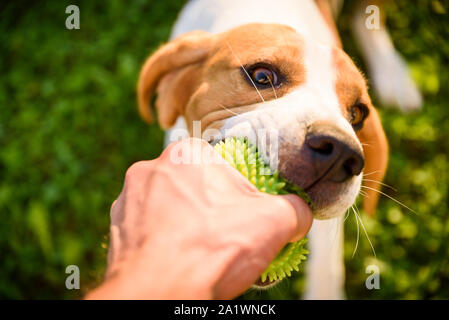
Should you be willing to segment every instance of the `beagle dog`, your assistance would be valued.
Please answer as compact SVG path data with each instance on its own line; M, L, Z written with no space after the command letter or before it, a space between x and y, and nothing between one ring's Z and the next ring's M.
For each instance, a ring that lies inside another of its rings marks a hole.
M327 1L299 0L190 0L183 9L173 29L171 40L149 57L142 68L138 84L138 101L140 116L150 124L153 120L153 113L150 106L153 96L157 93L155 104L160 125L167 130L167 137L173 140L188 135L199 135L213 143L228 136L245 137L263 149L262 153L271 166L276 168L282 177L306 190L312 201L315 220L309 235L309 248L311 252L307 265L307 286L305 299L344 299L343 232L342 217L355 201L360 191L362 183L366 186L363 207L368 213L374 213L378 199L378 190L387 167L388 147L380 120L368 94L366 80L342 48L331 15L331 6ZM362 181L363 174L369 174L369 179Z

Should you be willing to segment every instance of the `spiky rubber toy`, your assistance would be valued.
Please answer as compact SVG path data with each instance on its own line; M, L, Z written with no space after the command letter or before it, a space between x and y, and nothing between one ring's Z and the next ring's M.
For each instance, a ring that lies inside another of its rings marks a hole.
M247 140L233 137L217 143L214 147L217 152L262 192L276 195L281 194L296 194L302 198L310 205L310 199L304 191L298 187L291 184L279 176L278 172L273 172L268 165L266 165L259 155L255 146L250 146ZM302 239L296 242L287 244L278 254L275 258L261 275L260 284L272 283L277 280L281 280L288 276L291 276L292 270L299 271L298 267L301 262L307 259L305 255L309 253L304 246L308 239Z

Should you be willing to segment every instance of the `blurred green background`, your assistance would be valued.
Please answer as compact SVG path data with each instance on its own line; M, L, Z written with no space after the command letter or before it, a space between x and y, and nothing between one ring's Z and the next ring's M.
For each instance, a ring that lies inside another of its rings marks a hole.
M110 205L120 192L126 168L136 161L158 157L162 149L163 133L157 125L147 126L139 118L136 110L135 87L139 69L146 56L167 39L172 25L184 1L168 0L137 0L128 1L4 1L0 8L0 298L78 298L100 282L105 267ZM396 188L382 190L418 212L414 214L385 197L381 199L378 212L374 219L363 216L363 220L377 253L376 259L362 232L357 253L352 257L357 237L356 223L352 214L345 222L346 287L348 298L369 299L390 298L394 299L449 298L449 221L448 217L449 147L449 41L448 5L442 1L432 0L406 1L390 1L386 7L390 32L397 48L406 59L425 99L422 111L407 115L384 107L381 112L385 129L391 146L391 157L386 183ZM267 292L251 292L243 298L299 298L304 286L304 278L300 275ZM339 24L345 48L359 67L365 69L349 31L351 4L346 3ZM65 285L65 267L71 264L79 265L81 272L81 290L66 290ZM366 277L365 267L373 262L381 268L380 290L367 290L364 285ZM77 3L81 12L81 30L65 29L65 7Z

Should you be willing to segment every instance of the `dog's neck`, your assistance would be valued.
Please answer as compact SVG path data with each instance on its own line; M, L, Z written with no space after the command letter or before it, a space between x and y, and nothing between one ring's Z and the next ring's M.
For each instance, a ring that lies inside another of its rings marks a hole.
M310 38L331 45L336 45L335 37L324 19L314 0L213 0L191 0L185 7L181 13L177 22L173 30L171 38L174 38L182 34L190 31L199 29L213 33L218 33L226 31L235 27L249 23L276 23L288 25L306 38Z

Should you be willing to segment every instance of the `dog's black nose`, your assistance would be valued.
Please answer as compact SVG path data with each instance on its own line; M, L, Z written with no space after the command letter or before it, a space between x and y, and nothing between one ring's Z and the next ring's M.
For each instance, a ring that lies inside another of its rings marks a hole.
M342 132L336 132L334 128L333 130L318 130L318 132L310 132L306 138L306 143L311 152L313 166L316 171L315 173L322 181L343 182L354 176L359 175L364 166L364 157L361 148L354 144L345 141L350 141L354 140Z

